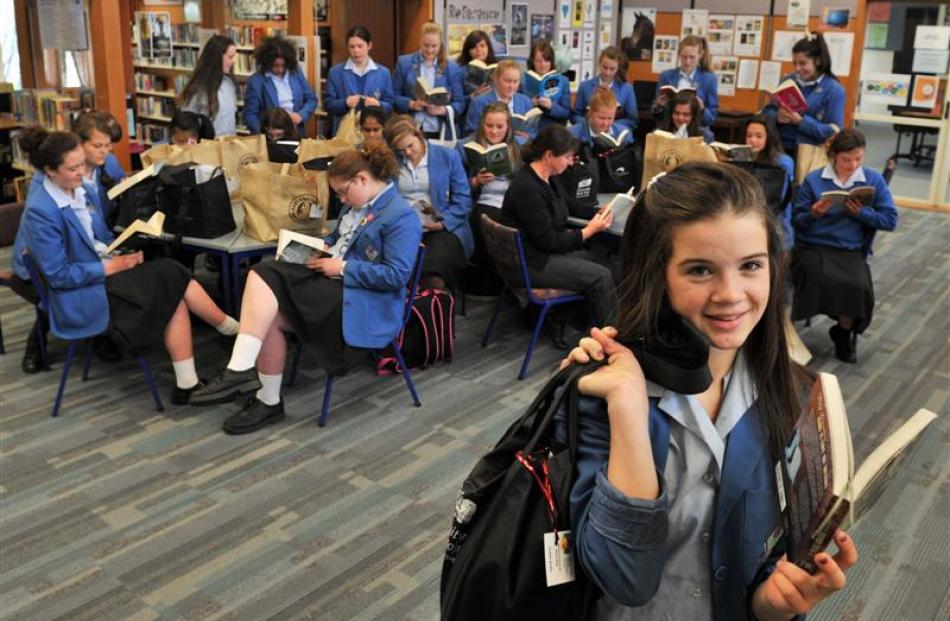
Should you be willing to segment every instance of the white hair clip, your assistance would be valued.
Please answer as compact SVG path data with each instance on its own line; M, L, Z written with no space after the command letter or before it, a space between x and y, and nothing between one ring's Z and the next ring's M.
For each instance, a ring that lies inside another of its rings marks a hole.
M658 173L651 178L647 184L646 189L648 190L656 181L662 177L667 174L666 170Z

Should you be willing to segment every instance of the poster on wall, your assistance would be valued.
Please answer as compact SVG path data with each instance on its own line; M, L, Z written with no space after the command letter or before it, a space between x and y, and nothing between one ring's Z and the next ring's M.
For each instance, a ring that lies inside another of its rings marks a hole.
M828 47L832 62L832 72L837 76L844 77L848 76L850 72L854 42L854 32L825 32L823 36Z
M469 24L449 23L447 31L448 42L447 51L450 58L455 58L461 53L464 41L469 32L478 28L478 24Z
M890 12L891 6L889 2L869 2L867 6L867 21L874 23L886 23L890 21Z
M621 32L621 48L629 60L650 60L652 56L653 43L657 11L656 8L623 7L622 11Z
M558 10L557 15L559 28L569 28L571 25L571 16L572 0L558 0Z
M288 4L287 0L268 0L263 2L259 0L230 0L231 12L232 18L236 20L286 20L288 13Z
M600 33L598 39L598 50L601 50L613 44L613 23L602 21L600 24Z
M593 60L583 60L580 65L581 67L580 71L581 75L580 77L581 81L585 81L590 79L594 77L594 67Z
M568 29L559 29L557 36L557 45L566 48L570 48L571 42L571 31Z
M684 9L682 12L681 37L693 35L705 37L706 33L708 18L708 11L697 9Z
M788 0L786 22L786 26L792 28L807 28L810 9L810 0Z
M865 79L862 83L862 103L869 102L901 106L906 105L910 91L911 75L907 74L879 74L871 78Z
M736 19L734 15L718 15L710 15L708 20L707 39L710 54L715 55L729 55L733 53L733 42L735 31Z
M923 49L923 50L914 50L912 71L916 73L926 73L943 74L947 73L948 65L948 59L950 59L950 50L936 50Z
M139 58L152 60L163 58L168 58L172 57L171 20L169 12L135 12Z
M505 24L482 24L481 28L489 37L492 41L492 46L496 56L503 56L508 54L508 40Z
M794 31L789 31L777 30L774 35L772 53L772 60L790 62L792 61L792 49L797 41L802 38L802 33Z
M675 69L678 65L678 50L679 38L675 36L658 35L654 37L654 47L651 68L652 72L658 74L669 69Z
M764 16L741 15L736 17L736 27L734 41L734 53L738 56L749 56L758 57L761 53L762 38L764 34Z
M867 28L865 42L865 49L886 49L889 29L889 23L868 23Z
M921 25L916 27L914 42L914 49L932 49L936 50L947 49L950 44L950 26L927 26Z
M931 109L935 107L937 100L939 82L939 78L935 76L916 75L914 81L911 102L911 106Z
M759 61L752 59L740 59L739 64L736 81L736 88L749 89L755 89L756 85L759 65Z
M850 19L850 11L848 8L834 7L824 7L822 11L822 21L828 28L837 28L842 29L847 27Z
M583 27L584 21L584 8L585 0L575 0L572 9L572 24L575 29L579 29Z
M578 30L571 31L571 44L570 48L575 58L579 58L580 56L582 41L582 32Z
M532 46L537 42L541 40L547 40L553 42L554 38L554 15L550 14L531 14L530 42Z
M733 56L720 56L716 57L712 57L711 68L717 78L719 95L728 96L735 95L736 83L736 79L738 68L738 58Z
M773 61L761 61L759 69L759 90L773 90L778 86L781 80L781 63Z
M596 16L596 4L595 0L584 0L584 10L583 23L585 28L593 28Z
M89 48L87 33L87 19L85 6L82 0L70 0L66 2L54 0L39 0L36 6L40 31L40 41L44 49L71 50L85 50Z
M510 44L512 47L525 46L528 44L528 5L523 3L512 3L510 7L511 8L510 15Z

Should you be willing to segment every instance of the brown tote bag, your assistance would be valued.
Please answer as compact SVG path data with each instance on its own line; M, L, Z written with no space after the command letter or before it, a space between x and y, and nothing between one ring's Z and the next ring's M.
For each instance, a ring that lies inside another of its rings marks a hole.
M244 209L244 230L251 237L263 242L277 241L281 228L317 236L321 235L326 211L323 203L319 202L316 193L316 174L298 164L259 162L246 165L240 168L240 175Z
M217 144L220 154L221 166L230 182L229 187L232 199L239 198L241 193L240 182L240 169L247 164L269 161L267 149L266 138L263 134L248 136L230 136L214 140Z
M703 161L714 162L718 161L712 148L705 144L702 137L680 138L672 138L654 133L649 133L646 138L643 167L643 174L640 187L645 188L653 177L662 172L669 172L685 162L694 161Z
M805 178L810 172L824 167L829 161L827 156L828 146L835 136L840 130L836 125L832 124L834 132L825 142L819 145L798 144L797 148L795 164L795 177L796 185L801 185Z

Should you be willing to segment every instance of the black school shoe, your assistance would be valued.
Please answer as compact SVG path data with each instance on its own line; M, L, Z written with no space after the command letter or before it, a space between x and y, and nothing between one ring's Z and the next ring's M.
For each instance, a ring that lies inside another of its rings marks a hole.
M835 346L835 357L844 362L853 364L857 362L856 353L856 336L853 330L847 330L843 328L838 324L834 324L829 330L829 335Z
M217 374L214 379L206 385L194 391L190 396L189 403L195 406L220 404L229 402L239 395L255 392L262 387L255 366L245 371L233 371L226 368Z
M184 389L176 386L171 393L171 401L173 405L187 405L189 402L192 394L199 389L207 385L207 380L203 379L199 379L197 384L190 388Z
M254 432L268 425L276 423L285 418L283 399L274 405L267 405L252 395L247 401L243 409L227 418L223 424L223 431L230 435L239 435Z
M39 343L39 335L35 326L28 337L21 365L22 371L27 374L35 374L43 369L41 353Z

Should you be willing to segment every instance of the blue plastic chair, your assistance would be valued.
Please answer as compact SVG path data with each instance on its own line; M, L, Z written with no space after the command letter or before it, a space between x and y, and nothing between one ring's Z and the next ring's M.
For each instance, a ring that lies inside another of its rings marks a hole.
M83 382L88 380L93 348L93 339L96 335L85 339L69 341L67 352L52 411L51 416L58 417L64 391L70 368L77 346L84 341L87 345L85 354L82 378ZM50 313L49 294L46 287L46 282L29 253L24 255L24 262L39 299L38 307ZM151 369L147 361L142 355L132 353L142 369L157 411L164 411L164 407L160 398ZM42 354L45 362L46 359L45 350Z
M421 405L411 373L402 355L399 345L399 338L402 333L411 314L412 304L418 292L426 250L425 246L420 243L415 263L408 288L400 331L392 341L391 346L413 401L414 406L420 407ZM335 376L328 374L326 380L324 396L318 424L322 428L327 424L334 380ZM298 340L298 344L293 356L290 375L287 382L288 387L294 385L304 344ZM380 356L380 351L373 349L371 353L374 359L378 360Z
M517 229L503 225L482 214L480 223L487 250L502 277L505 287L499 295L492 315L481 342L482 347L486 347L499 313L504 303L505 293L510 292L525 306L529 303L541 307L518 377L519 381L524 379L543 324L550 309L559 305L585 301L586 297L574 291L562 289L536 289L532 287L528 270L520 233ZM511 274L521 274L520 282L515 279L508 279Z

